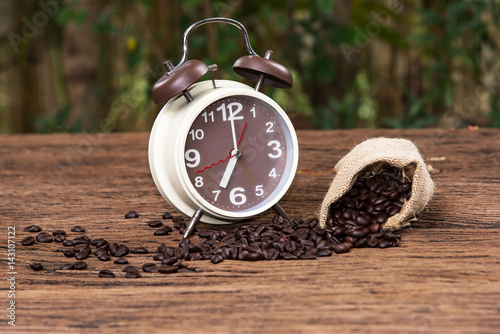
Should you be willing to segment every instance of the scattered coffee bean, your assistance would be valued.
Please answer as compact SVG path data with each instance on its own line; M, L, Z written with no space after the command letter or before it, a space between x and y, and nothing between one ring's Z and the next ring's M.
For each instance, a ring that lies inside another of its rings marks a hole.
M35 242L35 238L33 236L30 236L26 237L21 240L21 244L24 246L30 246L34 244Z
M127 264L129 263L127 259L124 257L118 257L120 258L116 258L114 261L115 264Z
M136 211L131 211L125 214L125 216L126 219L134 218L138 218L139 216L138 212Z
M128 278L138 278L142 276L140 274L139 271L128 271L127 273L126 271L125 277Z
M74 263L73 266L75 270L82 270L86 268L87 266L87 264L83 261L78 261Z
M37 235L36 239L38 242L45 243L49 243L53 242L53 238L49 233L45 232L41 232Z
M159 267L158 272L164 274L169 274L177 272L179 268L176 266L171 266L163 265Z
M52 233L54 237L58 235L66 235L66 232L63 230L55 230L57 231L53 231Z
M31 225L25 228L24 229L25 232L36 232L34 233L42 231L42 228L39 226L35 225Z
M71 270L75 269L74 266L74 264L64 264L60 266L60 270Z
M154 233L154 235L168 235L169 233L165 228L161 228L157 230Z
M54 241L60 243L61 243L66 240L66 238L64 234L56 234L54 238Z
M129 248L127 246L121 245L116 249L115 254L116 257L121 257L126 256L129 252Z
M137 254L147 254L148 252L148 250L144 247L135 247L137 248L133 248L129 251L132 253Z
M163 219L172 219L173 217L173 215L169 212L165 212L162 216Z
M62 244L64 246L69 247L74 245L74 244L72 240L69 240L67 239L63 241Z
M153 273L157 273L159 268L158 267L155 263L147 263L142 266L142 270L145 272Z
M99 277L104 278L115 278L115 274L112 271L104 269L105 270L100 270L99 275Z
M65 256L69 258L71 258L75 256L76 255L75 251L71 250L66 250L63 252L64 256Z
M213 264L215 264L219 263L223 261L223 259L222 255L218 254L216 254L212 256L211 259L210 259Z
M154 228L155 228L159 227L163 225L163 222L158 220L154 221L151 221L147 222L148 226Z
M36 262L34 263L30 263L30 267L35 271L39 271L44 269L43 264L41 263Z
M73 232L85 232L85 228L81 226L75 226L70 230Z

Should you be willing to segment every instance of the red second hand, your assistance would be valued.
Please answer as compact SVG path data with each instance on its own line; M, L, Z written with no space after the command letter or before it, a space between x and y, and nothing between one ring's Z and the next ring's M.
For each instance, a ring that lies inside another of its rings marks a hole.
M225 161L235 156L235 154L232 154L222 159L215 163L213 163L208 166L207 166L200 170L195 171L195 175L204 171ZM238 148L242 138L243 133L247 124L247 122L245 122L241 133L236 148Z

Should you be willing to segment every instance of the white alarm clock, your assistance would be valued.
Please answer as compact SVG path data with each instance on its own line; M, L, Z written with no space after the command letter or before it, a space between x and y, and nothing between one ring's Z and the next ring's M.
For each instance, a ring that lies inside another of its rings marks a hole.
M167 102L158 115L152 128L149 144L149 162L152 176L157 187L163 197L173 208L192 218L183 237L188 237L198 221L213 224L225 224L246 220L271 208L286 218L286 212L277 204L289 188L294 178L298 162L298 141L292 124L285 112L274 100L259 91L262 84L282 88L291 88L293 81L290 72L283 66L270 59L272 52L268 50L265 57L258 56L250 45L247 32L243 25L237 21L226 18L210 18L195 23L185 31L183 42L183 57L175 68L168 60L164 64L168 72L158 80L152 90L155 103ZM192 30L202 25L215 22L229 24L238 27L244 36L246 48L249 54L238 59L233 66L233 70L240 75L257 83L255 88L230 80L212 80L197 82L206 73L215 69L216 65L208 66L198 60L187 60L187 39Z

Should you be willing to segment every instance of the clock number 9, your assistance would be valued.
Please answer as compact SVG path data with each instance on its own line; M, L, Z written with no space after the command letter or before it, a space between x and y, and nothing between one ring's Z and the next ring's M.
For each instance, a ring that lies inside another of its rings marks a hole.
M194 149L190 149L185 152L185 157L186 161L189 161L186 164L187 167L192 168L196 167L199 165L200 161L200 155L198 151Z

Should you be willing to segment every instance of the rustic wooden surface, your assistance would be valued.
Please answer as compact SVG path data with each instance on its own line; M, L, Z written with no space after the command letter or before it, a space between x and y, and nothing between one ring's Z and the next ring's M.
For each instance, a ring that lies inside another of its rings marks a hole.
M30 247L20 246L21 239L29 234L22 229L31 224L38 224L46 231L69 229L76 224L86 226L89 237L101 237L131 246L145 245L152 252L160 242L174 243L179 234L163 237L155 236L145 222L158 217L169 208L157 191L150 176L147 158L148 134L0 136L0 179L1 263L0 332L59 333L184 333L367 333L378 332L413 333L500 333L500 206L498 193L500 184L500 130L434 130L408 131L362 130L322 132L299 131L300 155L299 173L281 204L293 218L314 216L332 178L334 164L356 144L372 136L406 137L414 141L433 168L436 193L428 210L403 233L400 247L385 249L355 249L346 254L309 261L241 262L229 260L215 266L208 261L190 262L189 269L172 275L145 274L140 279L126 279L113 263L88 258L89 269L79 271L33 272L27 264L34 261L42 262L48 270L69 261L56 250L63 247L59 244L36 244ZM7 230L10 225L16 227L16 328L7 325ZM152 261L150 255L129 255L131 263L138 265ZM98 272L104 268L114 269L118 276L114 279L97 278ZM133 209L141 213L140 219L123 219L124 213Z

